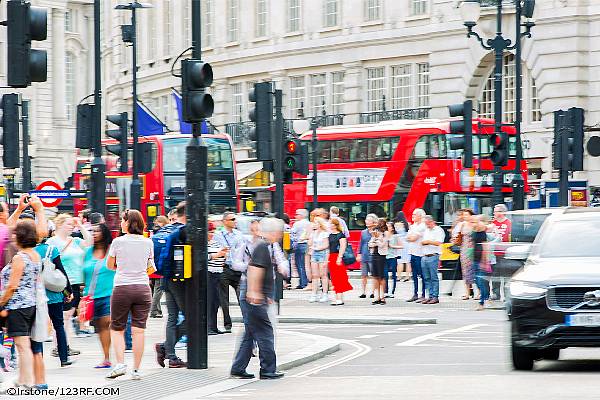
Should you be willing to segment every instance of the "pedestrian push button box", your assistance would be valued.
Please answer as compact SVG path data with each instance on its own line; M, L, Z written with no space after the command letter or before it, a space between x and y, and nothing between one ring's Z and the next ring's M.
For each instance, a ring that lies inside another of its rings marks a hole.
M188 279L192 277L192 256L191 245L175 245L174 250L173 257L174 267L172 281L183 281L184 279Z

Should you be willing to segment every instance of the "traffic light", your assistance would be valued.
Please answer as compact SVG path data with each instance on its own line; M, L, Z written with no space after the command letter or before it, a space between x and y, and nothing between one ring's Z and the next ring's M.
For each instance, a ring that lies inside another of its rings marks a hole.
M92 138L94 109L94 105L90 104L79 104L77 107L76 136L76 148L81 149L88 149L92 148Z
M182 116L184 121L190 123L198 123L205 119L212 116L214 109L214 102L212 96L206 92L206 88L212 84L213 78L213 73L211 65L195 59L186 59L182 61L182 97L183 109Z
M9 87L24 88L35 82L45 82L47 78L47 52L43 50L31 49L32 40L42 41L47 39L47 10L43 8L33 7L23 0L10 0L7 4L7 21L3 24L7 25L7 35L8 49L7 54L8 60L7 81Z
M119 171L126 173L128 172L128 112L123 112L119 114L109 115L105 118L113 124L117 125L120 128L116 130L109 130L105 133L110 137L117 140L120 144L108 145L106 147L107 151L120 157L120 166Z
M490 140L493 148L491 155L491 159L494 166L506 166L508 163L509 154L508 153L508 134L504 132L497 132L492 135Z
M308 147L299 140L295 139L288 139L285 143L284 153L285 151L284 162L284 183L288 184L293 182L292 176L294 171L302 175L308 175Z
M249 101L255 103L249 112L249 119L256 124L251 130L249 135L251 140L256 142L257 159L260 161L268 161L273 160L272 143L273 107L273 100L271 94L271 82L255 83L254 89L249 92Z
M64 184L63 186L64 190L70 190L73 188L74 184L74 177L75 176L71 175Z
M3 167L5 168L20 168L20 162L19 129L19 96L16 94L6 94L2 96L1 106L2 110L2 118L0 123L2 127Z
M567 171L583 171L583 165L584 151L583 147L584 133L584 109L573 107L566 111L560 110L554 112L554 120L555 124L553 150L553 168L559 170L564 168ZM567 165L563 165L563 152L566 153L566 159ZM563 141L563 135L565 136Z
M450 117L462 117L463 119L450 122L450 133L455 134L462 134L458 136L451 137L449 143L450 149L455 150L463 149L463 164L464 168L472 168L473 164L473 143L472 120L472 115L473 105L471 100L467 100L461 104L448 105Z
M153 166L152 143L150 142L141 142L143 143L138 143L140 160L139 162L140 168L140 173L148 173L152 171Z

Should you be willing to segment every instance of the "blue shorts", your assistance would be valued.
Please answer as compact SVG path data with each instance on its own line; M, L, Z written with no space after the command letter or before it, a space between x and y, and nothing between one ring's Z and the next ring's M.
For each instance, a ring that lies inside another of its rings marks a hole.
M110 316L110 306L111 296L106 296L100 298L94 299L94 312L93 319L96 320L105 317Z
M311 261L317 263L322 263L326 262L328 257L327 252L327 250L321 250L319 251L313 251L313 253L311 257Z
M43 342L39 342L31 340L30 339L32 353L35 354L43 354Z

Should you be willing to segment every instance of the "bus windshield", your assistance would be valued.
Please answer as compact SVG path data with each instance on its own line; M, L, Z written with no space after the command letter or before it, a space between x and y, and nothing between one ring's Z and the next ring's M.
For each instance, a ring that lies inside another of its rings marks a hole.
M186 169L185 167L186 157L186 147L190 140L189 138L172 138L163 140L163 168L165 173L184 173ZM233 158L231 146L226 139L212 138L204 138L208 148L208 170L224 170L233 171Z

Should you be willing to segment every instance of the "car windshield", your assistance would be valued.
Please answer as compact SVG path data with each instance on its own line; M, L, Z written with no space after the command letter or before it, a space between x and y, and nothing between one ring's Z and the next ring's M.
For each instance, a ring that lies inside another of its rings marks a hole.
M550 214L550 213L531 214L531 213L520 214L510 214L506 216L511 220L512 225L511 232L511 242L519 242L532 243L534 240L543 223Z
M543 258L572 257L600 257L600 247L595 239L600 237L600 219L595 218L586 220L569 220L555 221L546 227L540 240L539 255Z

